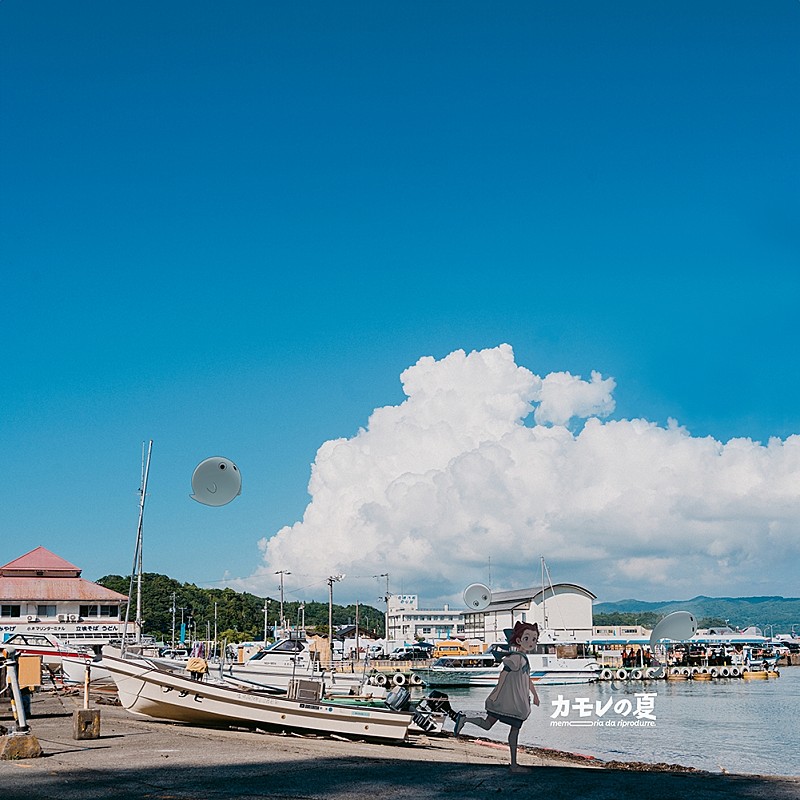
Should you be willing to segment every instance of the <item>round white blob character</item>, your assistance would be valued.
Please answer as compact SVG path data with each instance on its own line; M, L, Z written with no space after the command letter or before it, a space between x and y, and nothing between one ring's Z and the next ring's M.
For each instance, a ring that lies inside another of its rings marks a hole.
M242 481L240 472L234 463L227 458L219 457L211 457L201 462L195 469L191 478L193 494L191 498L207 506L221 506L230 502L237 496L241 494Z

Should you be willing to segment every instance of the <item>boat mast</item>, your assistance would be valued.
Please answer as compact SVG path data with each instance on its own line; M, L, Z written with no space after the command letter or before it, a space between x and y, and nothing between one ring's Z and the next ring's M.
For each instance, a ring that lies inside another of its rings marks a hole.
M547 628L546 599L545 572L544 556L540 556L541 564L541 576L542 598L543 628L542 634Z
M136 643L141 645L142 609L142 542L143 520L147 486L153 441L150 439L146 459L144 455L144 443L142 447L142 480L140 490L140 499L136 543L130 581L129 588L122 648L124 653L127 637L127 629L129 620L134 576L136 576L137 585L136 622Z

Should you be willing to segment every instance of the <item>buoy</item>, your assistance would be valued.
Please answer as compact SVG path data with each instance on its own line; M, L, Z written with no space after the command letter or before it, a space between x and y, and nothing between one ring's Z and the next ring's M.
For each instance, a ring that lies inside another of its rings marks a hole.
M406 677L403 673L397 672L392 676L392 681L395 686L404 686L406 682Z

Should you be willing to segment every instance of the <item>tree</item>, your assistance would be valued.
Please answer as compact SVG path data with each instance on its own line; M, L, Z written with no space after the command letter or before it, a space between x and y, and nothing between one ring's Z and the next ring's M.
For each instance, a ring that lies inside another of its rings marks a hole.
M196 631L198 639L205 639L207 627L214 631L214 605L217 604L217 624L218 638L233 641L262 640L264 633L264 604L269 599L270 609L278 609L274 598L264 598L246 592L240 593L230 588L218 589L201 588L191 583L181 583L165 575L154 573L142 573L142 602L143 632L166 641L172 638L172 610L174 593L176 610L176 638L179 632L181 618ZM304 616L306 626L327 630L329 604L313 601L305 604ZM131 577L108 575L99 579L97 583L127 596ZM332 613L334 626L354 621L355 605L343 606L333 604ZM300 602L284 602L284 615L293 625L300 625ZM382 619L382 613L369 606L361 606L361 613L369 615L373 619ZM135 609L135 599L132 600L131 620Z

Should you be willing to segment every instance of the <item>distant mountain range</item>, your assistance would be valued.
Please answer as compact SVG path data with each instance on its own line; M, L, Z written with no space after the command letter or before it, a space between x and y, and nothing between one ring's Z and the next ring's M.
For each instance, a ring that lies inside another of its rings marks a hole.
M772 625L775 629L766 633L788 633L794 624L796 633L800 634L800 598L786 598L778 596L740 597L739 598L698 596L688 600L678 600L650 602L633 599L628 599L612 602L597 603L593 607L594 616L617 614L655 614L660 617L674 611L683 610L689 611L699 620L712 618L722 622L727 620L732 627L744 628L753 625L762 628Z

